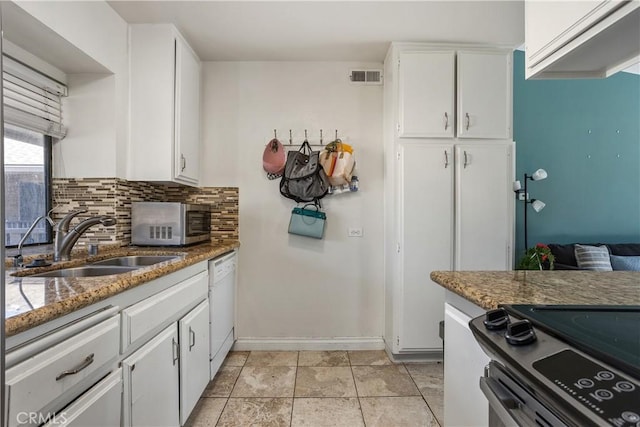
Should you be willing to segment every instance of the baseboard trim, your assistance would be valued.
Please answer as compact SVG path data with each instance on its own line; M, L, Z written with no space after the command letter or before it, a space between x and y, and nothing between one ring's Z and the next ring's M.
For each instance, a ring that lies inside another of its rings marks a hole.
M444 350L410 352L400 353L393 353L392 349L385 343L385 347L384 349L390 359L395 363L422 363L443 362L444 358Z
M347 337L343 338L319 338L315 339L305 338L238 338L233 347L233 351L317 351L340 350L383 350L385 346L382 337L364 337L356 338Z

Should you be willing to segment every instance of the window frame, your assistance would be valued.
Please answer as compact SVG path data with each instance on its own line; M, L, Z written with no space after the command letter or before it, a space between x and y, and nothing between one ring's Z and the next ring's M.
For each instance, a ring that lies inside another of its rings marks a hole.
M52 166L53 160L53 145L54 139L51 135L42 134L43 138L43 151L44 163L43 167L45 204L46 214L51 212L53 205L53 170ZM22 247L33 247L53 244L53 228L48 221L44 221L45 229L46 241L34 243L25 243ZM3 123L3 145L7 134L6 124L15 128L29 131L29 129L16 125ZM6 238L3 246L6 249L14 249L18 247L18 243L10 245L6 245ZM6 180L3 176L3 185L6 185ZM5 151L3 147L3 152Z

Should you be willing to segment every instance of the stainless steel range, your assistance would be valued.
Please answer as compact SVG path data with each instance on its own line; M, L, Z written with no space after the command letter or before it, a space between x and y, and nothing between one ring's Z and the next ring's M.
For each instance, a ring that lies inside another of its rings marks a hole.
M599 306L507 305L472 320L469 325L477 341L492 360L480 382L480 387L489 401L491 426L511 425L526 426L595 426L640 427L640 306Z

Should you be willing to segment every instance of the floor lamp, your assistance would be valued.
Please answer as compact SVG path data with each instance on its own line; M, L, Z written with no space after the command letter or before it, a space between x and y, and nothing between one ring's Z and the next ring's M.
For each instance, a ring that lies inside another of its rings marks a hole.
M537 181L546 179L548 175L544 169L539 169L529 176L526 172L524 175L524 188L520 181L515 181L513 185L513 189L516 194L516 198L524 202L523 220L524 222L524 241L525 253L528 249L528 238L527 207L530 203L535 212L540 212L547 205L539 199L530 199L528 191L528 180Z

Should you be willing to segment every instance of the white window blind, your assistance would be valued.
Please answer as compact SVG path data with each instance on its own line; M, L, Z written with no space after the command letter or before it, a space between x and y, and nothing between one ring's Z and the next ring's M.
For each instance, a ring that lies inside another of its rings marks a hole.
M60 83L4 55L3 60L3 90L4 118L5 122L11 124L58 138L63 138L66 134L66 129L63 124L61 98L67 95L67 87Z

